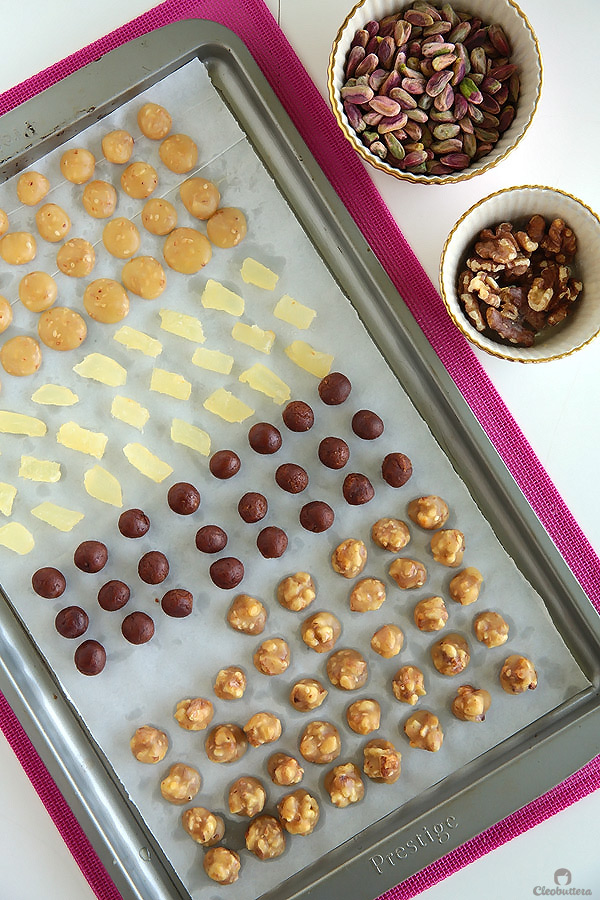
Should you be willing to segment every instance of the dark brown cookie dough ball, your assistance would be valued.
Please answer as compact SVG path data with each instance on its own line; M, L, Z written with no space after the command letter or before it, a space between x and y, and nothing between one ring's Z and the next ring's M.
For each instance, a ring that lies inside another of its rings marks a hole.
M76 549L74 555L74 564L81 570L87 573L97 573L105 566L108 559L108 551L106 545L101 542L93 540L89 540L81 543Z
M150 551L141 557L138 564L138 573L141 580L148 584L158 584L163 582L169 574L169 563L165 555L159 551Z
M247 523L255 523L263 519L267 513L268 507L268 503L266 497L260 493L256 492L247 492L241 498L238 504L238 512L243 521Z
M352 429L359 438L366 440L373 440L379 437L384 431L384 424L381 418L374 412L370 410L363 409L356 412L352 418Z
M180 482L171 486L167 495L167 502L172 511L180 515L190 515L197 511L201 501L201 497L199 492L192 484L185 482Z
M405 454L398 452L394 452L385 456L382 462L381 471L383 479L391 486L396 488L402 486L411 478L413 470L411 461Z
M84 634L88 627L89 623L89 618L87 614L81 607L75 606L70 606L60 610L55 619L55 627L58 633L62 636L70 639L79 637Z
M218 451L213 454L209 461L209 469L212 475L221 480L225 480L230 478L237 474L241 466L241 462L239 456L232 450L224 449Z
M200 528L196 534L195 542L197 549L201 552L210 554L222 551L228 543L228 537L225 531L219 525L209 524Z
M322 533L331 527L334 521L335 515L333 510L325 501L313 501L304 505L301 510L299 516L299 521L303 528L314 533Z
M288 545L288 539L284 530L276 526L269 526L261 530L257 538L257 547L264 558L280 558L285 552Z
M119 580L111 580L103 585L98 592L98 602L101 608L107 611L116 611L122 608L130 600L130 590L127 584Z
M292 431L298 433L305 432L311 429L314 423L314 414L310 405L303 401L296 400L289 402L283 411L282 416L283 421L287 428Z
M155 629L153 619L144 612L136 611L125 617L122 623L121 628L122 633L126 640L133 644L138 645L146 643L153 637Z
M76 650L74 656L74 661L77 668L83 675L93 676L101 673L105 666L106 662L106 652L104 647L98 641L92 640L85 640Z
M342 439L337 437L330 436L325 438L320 442L318 450L318 457L322 464L331 469L342 469L347 463L350 456L350 452L348 444Z
M166 615L176 618L182 618L190 615L193 608L193 597L192 593L184 589L178 588L167 591L162 598L161 602L161 606Z
M51 567L43 567L36 571L32 577L32 589L40 596L49 599L55 599L61 596L64 592L66 588L66 580L64 575L58 569Z
M279 450L282 444L282 439L280 431L270 423L261 422L256 424L251 427L248 433L248 440L251 447L254 451L260 454L267 455L273 454Z
M318 389L319 395L323 403L327 405L339 405L346 401L351 391L351 382L346 376L338 372L332 372L323 378L319 384Z
M118 528L122 535L128 538L133 539L140 538L148 532L150 525L150 521L147 515L141 509L133 508L123 512L120 516L118 522Z
M278 486L287 492L294 494L302 492L308 486L309 478L305 469L298 465L293 463L287 463L278 467L275 473L275 480Z
M375 491L368 477L360 473L350 473L345 477L342 490L344 498L348 504L356 506L365 504L374 498Z
M239 559L232 557L222 557L211 564L209 571L211 579L216 586L223 589L231 589L240 584L244 576L244 568L243 564Z

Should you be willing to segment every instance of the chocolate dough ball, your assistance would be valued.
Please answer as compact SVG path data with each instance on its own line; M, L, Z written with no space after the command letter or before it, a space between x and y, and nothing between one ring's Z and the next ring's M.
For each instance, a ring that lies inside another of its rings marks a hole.
M340 469L344 467L348 461L350 456L350 451L348 445L343 439L331 436L323 439L319 444L318 453L319 459L324 466L333 469Z
M243 495L238 504L238 512L243 521L247 523L256 523L264 518L268 509L268 503L266 498L261 494L257 492L248 492Z
M365 475L358 473L350 473L345 478L343 484L343 494L344 498L348 504L358 506L366 503L373 499L375 493L372 485L369 479Z
M151 640L154 634L154 623L151 617L145 613L140 611L136 611L126 616L122 623L121 628L123 636L131 643L137 645L143 644Z
M352 429L359 438L366 440L373 440L379 437L384 431L384 424L381 418L377 414L370 410L363 409L355 413L352 419Z
M64 576L58 569L51 567L43 567L36 571L32 577L32 586L34 591L40 596L49 599L55 599L61 596L64 592L66 588L66 580Z
M323 403L327 405L340 405L347 399L351 391L351 382L346 376L338 372L333 372L324 377L319 384L318 389L319 395Z
M292 463L287 463L278 467L275 474L275 479L278 486L287 492L294 494L302 492L308 486L309 478L307 472L299 465Z
M244 567L242 563L239 559L232 557L222 557L214 562L210 567L209 572L211 579L216 586L223 589L231 589L239 585L244 576Z
M104 647L98 642L94 640L85 640L76 650L74 656L74 661L77 668L82 674L90 676L97 675L104 669L106 662L106 652Z
M387 454L382 462L381 471L383 479L391 486L396 488L404 485L410 478L413 472L411 460L405 454L398 452Z
M209 524L200 528L196 534L195 542L197 549L201 552L210 554L222 551L227 544L228 540L227 534L219 525Z
M83 571L89 573L97 573L105 566L108 559L108 551L106 545L99 541L91 540L82 542L76 549L74 555L74 562L77 567Z
M280 558L285 552L288 545L288 539L286 533L281 528L274 526L269 526L261 530L257 538L257 547L264 558Z
M314 533L322 533L331 527L335 517L333 509L323 501L313 501L304 505L301 510L299 516L299 521L303 528Z
M262 422L254 424L250 429L248 435L249 444L255 452L265 455L269 455L278 451L282 444L281 434L277 428L269 423Z
M81 608L77 606L70 606L60 610L55 619L55 627L58 633L64 637L70 639L79 637L84 634L88 627L89 623L89 618L86 612Z
M161 605L164 612L170 617L181 618L189 616L193 608L193 597L192 593L184 589L177 588L166 592L161 601Z
M241 462L239 457L233 450L224 449L214 453L209 462L209 469L212 475L221 480L225 480L230 478L237 474L241 466Z
M283 411L282 416L283 421L287 428L294 432L305 432L311 429L314 423L314 414L310 405L303 401L296 400L289 402Z
M148 532L150 525L150 521L147 515L140 509L134 508L125 511L119 516L118 525L119 530L123 536L133 539L140 538Z
M199 491L190 483L180 482L173 485L168 491L167 500L168 504L172 511L180 515L190 515L194 513L200 505L201 499Z
M98 592L98 602L101 608L107 611L116 611L122 608L130 600L130 590L127 584L119 580L111 580L103 585Z
M149 584L158 584L163 582L169 574L169 564L165 555L159 551L150 551L141 557L138 564L138 574L142 581Z

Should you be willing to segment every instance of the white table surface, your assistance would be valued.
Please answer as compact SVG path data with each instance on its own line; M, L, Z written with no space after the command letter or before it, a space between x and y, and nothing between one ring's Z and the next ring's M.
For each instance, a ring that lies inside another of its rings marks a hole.
M600 108L597 101L597 36L600 32L600 4L595 0L577 0L567 5L557 0L520 0L539 39L545 64L543 97L533 125L519 147L493 171L459 185L426 187L402 183L371 169L374 182L431 279L437 284L437 269L444 238L460 214L480 198L506 185L530 183L553 185L572 193L600 212L600 180L598 176L598 150L600 146ZM478 353L483 366L593 546L600 554L600 530L598 472L600 436L600 343L600 339L565 360L533 366L516 365ZM554 870L567 867L572 873L571 887L588 889L600 897L600 867L595 824L600 818L600 790L422 893L423 900L521 898L532 896L536 886L554 888ZM0 739L0 897L12 900L29 900L36 896L69 900L88 900L94 896L3 736ZM3 12L0 34L0 93L153 7L147 0L101 0L92 7L77 0L30 0L26 3L10 3L10 13ZM331 44L349 8L348 0L266 0L320 92L326 97L326 69Z

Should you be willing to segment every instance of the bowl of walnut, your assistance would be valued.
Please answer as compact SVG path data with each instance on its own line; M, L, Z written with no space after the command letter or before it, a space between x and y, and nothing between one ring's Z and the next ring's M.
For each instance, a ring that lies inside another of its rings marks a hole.
M528 185L500 190L475 204L459 219L445 242L440 263L440 286L442 298L454 323L474 345L497 357L522 362L544 362L566 356L584 346L600 333L600 221L595 213L580 200L567 193L550 187Z
M461 0L455 4L432 0L360 0L347 16L335 39L329 60L328 85L331 107L342 132L360 156L374 167L397 178L419 183L442 184L465 180L496 165L518 144L531 123L541 95L542 64L538 41L526 17L513 0Z

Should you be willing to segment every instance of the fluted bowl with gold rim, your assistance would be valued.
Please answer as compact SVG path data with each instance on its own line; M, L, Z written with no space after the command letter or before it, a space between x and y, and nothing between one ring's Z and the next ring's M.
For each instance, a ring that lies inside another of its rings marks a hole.
M439 278L441 295L451 319L465 337L481 350L499 358L526 363L551 361L565 357L583 347L600 334L600 219L583 201L559 189L534 184L502 189L477 202L461 216L445 241L440 261ZM468 317L459 298L459 277L481 230L509 222L522 228L535 215L541 215L549 225L554 219L560 219L574 232L577 242L576 256L569 266L573 278L581 282L582 288L570 314L558 325L545 327L537 333L533 345L529 347L518 346L501 339L490 330L479 331Z
M481 19L485 25L500 25L507 37L512 51L509 61L517 65L520 82L520 91L513 121L486 155L470 163L466 168L443 174L433 174L413 172L402 168L403 163L392 165L369 149L348 119L341 92L346 80L346 63L355 33L369 22L378 22L388 16L409 8L411 0L359 0L348 15L337 33L330 56L328 70L328 87L330 102L334 115L345 137L364 160L376 168L399 179L426 184L445 184L464 181L490 169L507 156L521 140L531 123L540 99L542 83L542 59L537 39L528 19L514 0L456 0L451 5ZM442 0L427 0L426 5L441 9Z

